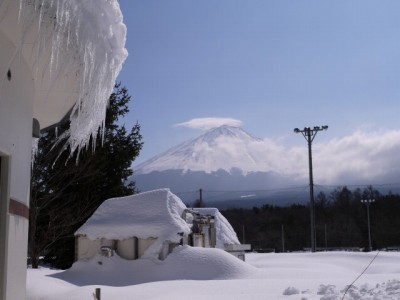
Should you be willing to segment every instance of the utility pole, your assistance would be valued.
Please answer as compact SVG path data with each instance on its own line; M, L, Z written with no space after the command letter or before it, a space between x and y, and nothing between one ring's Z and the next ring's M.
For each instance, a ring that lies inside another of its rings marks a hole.
M318 131L327 130L329 126L316 126L312 128L306 127L302 130L295 128L294 131L296 133L302 133L308 144L309 166L309 171L310 193L310 207L311 239L311 251L314 252L316 251L316 241L315 218L315 210L313 182L312 154L312 143Z
M367 209L367 214L368 230L369 248L370 253L372 250L371 234L370 225L370 220L369 207L371 203L375 202L375 199L368 199L366 200L361 200L361 203L364 203L366 205Z
M199 189L199 207L203 207L203 202L202 193L202 189Z
M283 223L281 227L282 235L282 251L284 254L285 250L284 235L284 227Z

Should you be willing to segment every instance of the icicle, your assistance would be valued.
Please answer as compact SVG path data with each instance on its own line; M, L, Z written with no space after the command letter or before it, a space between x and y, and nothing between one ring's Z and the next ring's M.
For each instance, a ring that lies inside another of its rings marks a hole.
M31 157L31 167L33 170L34 161L35 161L38 150L38 148L39 138L32 138L32 142Z

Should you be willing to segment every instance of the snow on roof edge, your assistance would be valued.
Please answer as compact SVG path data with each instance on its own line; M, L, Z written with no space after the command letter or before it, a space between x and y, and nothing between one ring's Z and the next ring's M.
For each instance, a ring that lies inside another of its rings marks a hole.
M71 148L71 153L81 148L89 141L90 137L96 138L98 129L104 126L104 120L109 98L113 90L117 77L128 54L125 46L127 29L123 21L123 17L117 0L105 0L101 1L95 0L21 0L20 17L24 32L28 32L33 28L39 28L37 37L35 41L37 50L51 48L51 57L45 59L49 65L42 70L43 74L38 74L37 78L47 78L48 73L55 82L66 70L73 73L79 86L78 91L71 91L71 96L76 97L70 116L71 125L68 134L68 143ZM75 60L80 67L76 70L70 70L71 60ZM38 51L38 57L35 61L43 61L40 56L43 51Z
M103 202L95 212L75 233L75 235L84 235L93 240L100 238L117 239L122 239L134 236L145 239L152 237L169 236L166 238L179 239L173 237L180 232L189 233L190 229L188 224L181 218L183 212L186 208L181 199L175 195L168 189L160 189L118 198L112 198Z

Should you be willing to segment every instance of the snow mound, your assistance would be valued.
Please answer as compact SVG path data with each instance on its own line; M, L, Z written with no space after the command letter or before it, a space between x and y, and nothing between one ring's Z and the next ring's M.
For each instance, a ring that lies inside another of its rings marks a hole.
M199 247L181 246L183 247L176 248L174 252L167 257L166 262L177 267L177 279L193 279L197 280L224 279L231 279L248 278L258 274L258 270L254 267L246 263L223 250L215 248L203 248Z
M381 284L378 284L374 287L372 287L368 284L364 284L359 287L353 285L346 288L340 291L338 289L335 285L330 284L326 285L322 284L318 287L317 295L321 296L318 300L396 300L400 299L400 280L390 280ZM289 287L284 290L283 295L286 296L300 294L300 292L297 288L293 287ZM310 294L309 290L304 292L301 292L301 294ZM306 297L301 299L307 299Z
M400 299L400 280L389 280L389 281L373 286L369 284L364 284L360 286L354 285L349 286L339 292L335 285L320 285L317 294L322 296L319 300L342 300L340 299L349 300L365 300L369 299L374 300L381 300L386 299L395 300Z
M283 295L293 295L300 294L300 292L297 288L293 287L289 287L284 290Z
M125 260L116 255L108 258L99 255L90 260L82 260L78 261L68 270L51 275L51 277L57 278L78 286L95 285L120 286L126 286L150 282L160 281L183 280L218 280L248 278L258 273L258 270L224 251L219 249L203 248L196 248L188 246L180 246L163 261L157 261L143 258L136 260Z

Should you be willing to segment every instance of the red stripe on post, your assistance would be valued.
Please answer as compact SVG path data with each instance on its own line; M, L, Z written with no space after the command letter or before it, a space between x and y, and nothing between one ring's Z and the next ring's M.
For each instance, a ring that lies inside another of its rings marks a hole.
M12 199L10 199L9 209L9 213L19 216L23 217L29 220L29 207L24 204L16 200Z

